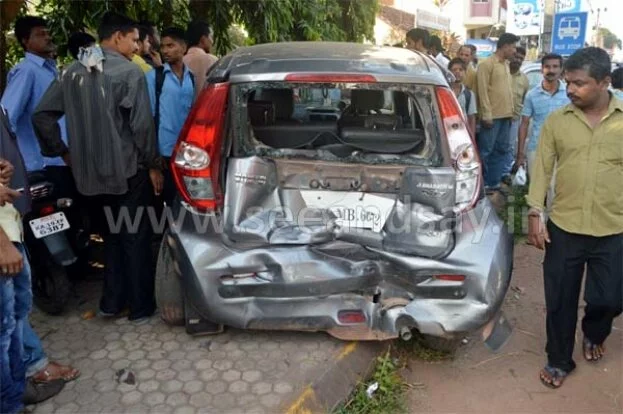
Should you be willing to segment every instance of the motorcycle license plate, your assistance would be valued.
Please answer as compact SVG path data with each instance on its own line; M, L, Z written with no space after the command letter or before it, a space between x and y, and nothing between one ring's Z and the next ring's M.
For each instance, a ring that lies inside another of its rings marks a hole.
M40 239L47 236L67 230L70 228L68 220L63 212L59 212L54 214L37 219L31 220L29 223L35 237L35 238Z

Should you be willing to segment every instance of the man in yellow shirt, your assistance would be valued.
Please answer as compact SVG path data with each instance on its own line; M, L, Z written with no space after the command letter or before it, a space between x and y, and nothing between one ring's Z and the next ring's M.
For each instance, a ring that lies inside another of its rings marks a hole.
M143 71L145 73L149 72L155 68L162 65L159 54L155 51L153 51L153 46L151 43L149 33L150 28L146 26L139 26L139 32L138 51L132 56L132 61L140 67ZM151 61L151 65L144 57L149 56Z
M511 123L514 113L512 85L509 62L516 54L516 43L520 40L516 35L509 33L504 33L499 38L496 51L493 55L480 63L477 70L477 96L479 104L480 128L478 139L478 145L483 166L485 185L488 189L498 188L501 182L508 156L511 150L509 139Z
M576 51L565 63L565 76L570 104L551 114L543 125L536 155L527 202L531 208L529 214L529 242L545 252L543 265L547 319L546 323L548 363L540 373L541 382L550 388L559 388L576 366L572 356L574 347L578 305L585 268L587 273L584 298L586 305L582 325L583 335L583 358L594 364L606 354L603 345L611 331L613 320L623 311L623 193L620 188L623 180L623 102L613 97L609 90L611 65L609 56L603 49L590 47ZM543 215L545 198L556 164L556 180L552 211L546 224Z
M523 47L517 47L515 56L510 63L510 69L512 80L512 86L514 102L514 111L510 131L510 146L511 150L508 155L504 173L504 175L510 175L517 152L519 129L521 121L521 114L523 109L525 97L530 88L530 84L526 75L520 70L526 56L526 49Z

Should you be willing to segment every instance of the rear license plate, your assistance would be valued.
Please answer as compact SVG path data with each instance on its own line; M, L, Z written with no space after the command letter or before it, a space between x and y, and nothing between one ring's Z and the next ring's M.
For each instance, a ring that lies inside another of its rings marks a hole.
M304 199L308 207L314 208L327 209L337 216L336 224L345 227L367 229L377 232L381 231L392 210L395 203L394 199L376 195L358 192L334 192L310 190L311 191L301 191L302 198Z
M59 212L54 214L37 219L31 220L29 223L35 237L38 239L60 232L67 230L70 228L68 220L63 212Z

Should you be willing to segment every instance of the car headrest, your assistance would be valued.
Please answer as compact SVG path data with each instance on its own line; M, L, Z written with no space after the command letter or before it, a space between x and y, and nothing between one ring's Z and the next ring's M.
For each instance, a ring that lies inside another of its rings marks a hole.
M363 112L367 113L372 110L378 110L384 107L385 100L383 91L379 90L355 89L351 91L351 104L356 111L360 113Z
M274 113L277 120L291 119L291 117L294 111L294 98L292 89L263 89L255 95L255 100L268 101L272 102L274 106Z
M399 91L393 91L394 107L394 111L396 115L403 116L409 116L409 98L407 94L403 92Z
M253 126L262 125L268 125L274 123L275 120L274 115L274 104L269 101L258 101L254 100L248 102L248 114L250 122Z

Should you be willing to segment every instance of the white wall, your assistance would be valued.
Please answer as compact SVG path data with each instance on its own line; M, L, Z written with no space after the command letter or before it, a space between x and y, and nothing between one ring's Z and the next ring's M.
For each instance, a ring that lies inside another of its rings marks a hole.
M450 27L451 31L461 36L461 40L464 42L466 38L466 34L467 32L464 25L465 11L465 6L468 0L452 0L442 9L442 15L450 17Z
M465 6L468 0L451 0L443 9L441 14L450 18L450 30L458 34L465 41L466 32L463 24L465 12ZM417 9L420 9L436 13L440 13L439 7L435 6L433 0L396 0L393 7L414 14L416 14ZM382 42L382 40L377 39L377 43ZM379 28L379 31L383 31L384 29Z

